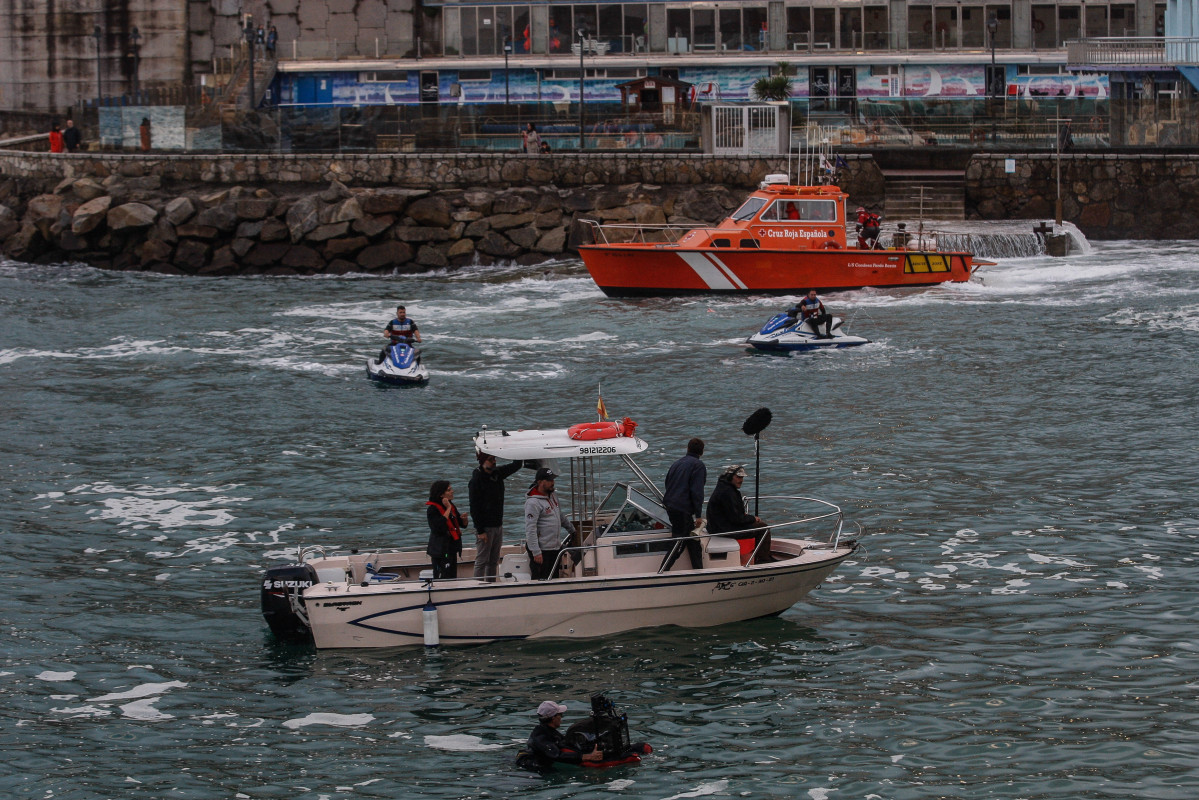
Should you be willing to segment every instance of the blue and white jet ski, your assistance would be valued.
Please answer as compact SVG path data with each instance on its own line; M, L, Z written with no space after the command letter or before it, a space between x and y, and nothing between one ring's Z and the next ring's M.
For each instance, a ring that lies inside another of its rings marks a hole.
M386 355L382 362L374 358L368 359L366 366L369 377L374 380L389 384L406 385L427 383L429 375L428 370L421 364L420 357L416 350L408 344L398 343L387 346Z
M805 351L840 348L861 345L869 343L868 339L847 334L842 328L844 321L838 317L833 317L831 338L820 338L810 322L805 321L801 322L785 313L779 313L770 319L759 332L749 337L746 341L759 350L780 352L793 351Z

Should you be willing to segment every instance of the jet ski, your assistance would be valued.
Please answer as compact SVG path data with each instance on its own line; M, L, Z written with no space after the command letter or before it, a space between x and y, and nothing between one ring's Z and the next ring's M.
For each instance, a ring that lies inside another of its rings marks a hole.
M385 383L401 385L422 384L428 382L429 372L421 363L420 356L414 348L404 342L387 346L385 358L381 361L373 358L367 360L366 366L368 375L371 379Z
M869 343L868 339L847 334L843 329L844 320L834 316L831 331L831 338L819 338L816 331L808 321L800 321L796 318L785 313L779 313L766 322L759 332L749 337L746 341L758 350L780 352L831 349L861 345Z

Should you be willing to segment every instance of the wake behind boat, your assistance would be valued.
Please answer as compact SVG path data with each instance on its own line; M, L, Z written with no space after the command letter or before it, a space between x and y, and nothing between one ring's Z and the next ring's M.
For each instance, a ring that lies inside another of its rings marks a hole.
M821 337L809 320L800 320L794 315L779 313L766 322L760 331L750 336L746 341L758 350L780 352L797 352L858 346L870 343L868 339L848 334L844 329L844 321L838 317L832 317L831 337Z
M674 545L660 491L631 458L649 448L630 421L622 423L595 423L553 430L481 431L474 439L475 448L503 459L569 463L569 482L562 481L577 535L565 543L550 581L531 581L529 556L522 545L504 546L496 581L472 578L475 550L467 547L458 559L456 578L434 580L424 548L327 554L321 546L302 549L297 564L268 569L261 586L262 612L275 635L285 638L312 638L318 648L384 647L422 644L467 644L509 639L594 637L654 626L704 627L776 615L800 601L857 549L856 541L842 540L843 514L835 505L816 499L792 496L762 497L761 517L771 520L770 553L753 551L743 560L737 534L702 535L702 569L692 569L686 557L662 573L663 557ZM633 481L615 483L601 496L597 476L597 458L618 458L632 471Z
M607 295L615 297L709 293L792 293L819 290L922 285L968 281L973 268L973 256L970 252L934 249L909 249L908 235L898 233L889 248L879 247L877 238L848 239L847 194L833 185L791 185L786 174L770 174L736 211L715 227L693 227L629 224L602 224L594 220L579 220L590 229L593 242L579 246L580 256L598 287Z

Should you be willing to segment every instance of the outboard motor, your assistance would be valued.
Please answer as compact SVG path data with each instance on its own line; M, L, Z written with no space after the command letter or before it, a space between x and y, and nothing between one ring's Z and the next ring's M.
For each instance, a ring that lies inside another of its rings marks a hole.
M265 572L261 592L262 613L274 635L283 640L307 640L312 637L302 594L305 589L318 583L316 571L310 564L294 564L270 568Z
M567 746L579 752L589 753L598 745L603 753L605 761L614 761L627 757L632 749L628 730L627 715L617 713L614 704L600 692L590 697L592 711L590 718L571 725L565 733Z

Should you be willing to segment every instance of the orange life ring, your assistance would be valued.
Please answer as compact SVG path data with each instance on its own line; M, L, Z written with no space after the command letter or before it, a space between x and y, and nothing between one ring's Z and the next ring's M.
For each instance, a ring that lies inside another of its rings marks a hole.
M1034 18L1032 25L1034 31L1038 33L1045 31L1045 24L1042 20Z
M944 33L948 32L949 28L949 24L944 22L940 22L936 24L936 29L938 33Z
M633 436L637 423L626 417L619 421L584 423L571 426L567 431L569 438L576 440L589 441Z

